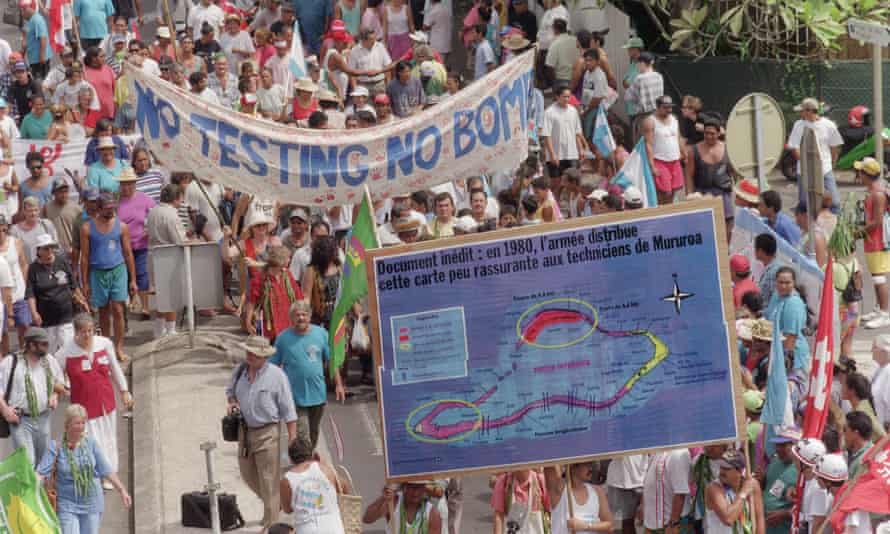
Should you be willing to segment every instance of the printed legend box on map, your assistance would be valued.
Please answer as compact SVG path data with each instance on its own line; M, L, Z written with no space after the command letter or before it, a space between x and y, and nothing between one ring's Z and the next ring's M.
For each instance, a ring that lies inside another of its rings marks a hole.
M465 320L463 307L452 307L390 317L395 363L395 367L392 371L392 383L397 385L465 377L467 373L468 352Z

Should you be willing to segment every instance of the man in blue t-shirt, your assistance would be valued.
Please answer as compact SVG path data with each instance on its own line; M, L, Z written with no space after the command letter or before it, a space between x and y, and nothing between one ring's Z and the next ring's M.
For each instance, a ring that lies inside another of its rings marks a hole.
M324 362L330 358L327 330L310 323L311 307L307 301L297 301L290 307L289 316L292 326L278 335L275 341L276 352L269 362L279 366L284 370L290 384L298 414L297 429L299 434L310 439L314 450L317 443L320 425L327 398ZM334 373L336 400L344 401L346 395L340 373Z
M333 8L331 2L314 0L292 0L300 27L304 46L308 53L318 55L321 48L323 34L328 28L330 22L333 17ZM320 57L320 62L324 59Z
M48 74L50 60L52 56L52 50L50 46L48 29L46 21L42 15L36 11L36 5L34 0L23 0L20 4L23 19L26 21L23 29L25 33L25 54L33 77L42 80Z

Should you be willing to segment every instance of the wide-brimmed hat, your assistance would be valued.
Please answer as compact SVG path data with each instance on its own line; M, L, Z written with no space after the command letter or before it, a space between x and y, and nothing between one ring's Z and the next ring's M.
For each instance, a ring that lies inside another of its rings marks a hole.
M102 149L110 148L114 149L116 146L111 136L103 136L98 139L97 149L101 150Z
M53 182L51 192L54 193L59 190L64 189L69 189L69 185L64 178L58 177Z
M643 200L642 197L642 192L635 186L632 185L627 187L624 191L622 196L625 202L633 204L641 204Z
M605 198L609 196L609 194L606 190L600 189L595 189L589 194L588 194L586 198L589 199L601 201L604 201Z
M45 247L55 247L59 245L52 236L48 234L41 234L37 236L34 245L35 249Z
M122 183L129 182L135 182L139 180L132 167L128 167L124 168L121 172L116 178L117 181Z
M299 78L294 87L295 90L305 91L313 93L318 90L318 87L310 78L304 77L303 78Z
M368 89L364 86L358 85L350 92L350 96L360 96L369 97L370 93Z
M270 216L263 210L256 209L258 210L251 210L248 215L246 220L245 227L249 229L250 228L262 224L275 224L274 219Z
M826 445L821 440L814 438L804 438L797 442L792 449L792 454L804 465L812 467L816 465L821 457L827 453Z
M249 336L240 346L244 351L263 358L267 358L275 354L276 350L274 346L272 346L266 338L261 336Z
M758 203L760 192L759 185L754 180L748 179L743 179L735 185L734 190L735 195L747 202L752 203Z
M435 484L435 481L430 479L423 479L419 480L414 480L402 482L402 485L430 485Z
M751 333L752 339L770 342L773 340L773 323L767 319L756 319L751 326Z
M317 92L316 97L320 102L328 102L339 103L340 100L337 94L332 91L328 89L322 88Z
M523 49L527 47L531 44L530 41L518 33L512 33L502 40L502 46L509 50L516 50Z
M776 444L795 443L801 439L801 431L799 427L793 426L787 427L779 427L774 436L770 440L771 443Z
M35 327L31 326L33 327L28 328L24 335L24 339L27 341L44 342L49 342L50 340L48 332L44 329L40 327Z
M420 222L416 219L412 217L403 217L396 220L393 224L393 228L396 233L406 233L416 231L418 231L420 227Z
M866 157L859 161L855 161L853 165L854 169L862 172L870 176L875 177L880 176L881 172L881 167L879 162L874 157Z
M159 26L156 31L156 35L158 38L169 39L171 38L171 34L170 29L166 26Z
M749 318L744 318L736 320L736 333L738 338L744 341L752 341L752 328L757 319Z

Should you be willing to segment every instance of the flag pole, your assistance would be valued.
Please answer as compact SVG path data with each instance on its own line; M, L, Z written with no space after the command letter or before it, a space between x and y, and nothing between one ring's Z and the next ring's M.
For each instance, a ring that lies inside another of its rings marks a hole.
M162 8L164 12L165 21L171 34L171 39L174 49L174 53L178 62L181 58L180 49L178 45L178 40L176 37L176 29L169 7L168 0L163 0Z

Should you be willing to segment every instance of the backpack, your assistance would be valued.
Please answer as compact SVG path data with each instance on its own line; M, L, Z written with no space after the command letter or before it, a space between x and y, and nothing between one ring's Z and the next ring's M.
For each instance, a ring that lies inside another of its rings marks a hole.
M842 262L837 264L848 273L848 281L845 288L844 286L841 296L844 303L848 304L861 301L863 299L862 290L862 285L861 270L858 269L854 270L852 266L848 269ZM841 289L835 287L836 291Z

